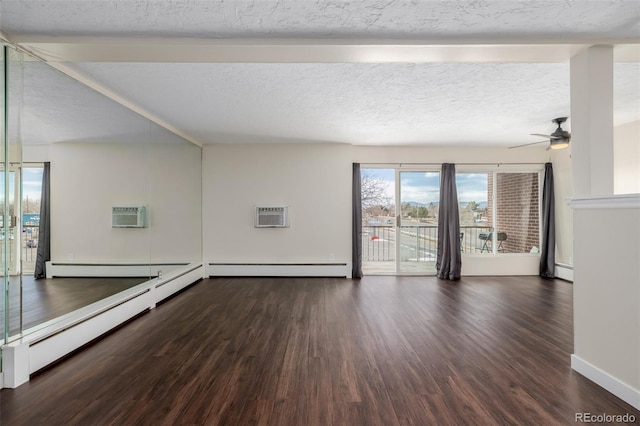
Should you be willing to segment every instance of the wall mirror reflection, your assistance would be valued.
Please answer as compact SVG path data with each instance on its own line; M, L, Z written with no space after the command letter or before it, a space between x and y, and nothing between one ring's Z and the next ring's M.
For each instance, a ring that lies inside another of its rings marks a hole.
M0 217L3 222L0 238L9 297L0 306L0 323L5 341L39 330L83 308L200 260L201 216L200 199L201 149L191 143L43 62L7 47L7 153L2 164L7 183L0 190L8 208ZM144 208L144 221L140 225L114 226L114 207Z

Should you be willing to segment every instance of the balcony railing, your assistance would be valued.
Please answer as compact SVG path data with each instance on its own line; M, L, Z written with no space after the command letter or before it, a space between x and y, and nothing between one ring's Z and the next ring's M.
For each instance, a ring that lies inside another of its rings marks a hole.
M400 229L400 254L402 262L435 262L437 250L437 225L417 224L413 225L402 225ZM396 260L396 227L391 225L368 225L362 227L362 256L364 262L387 262ZM466 253L481 253L484 241L480 238L480 234L490 232L491 227L487 226L468 225L460 227L462 251Z
M22 257L22 274L33 273L35 269L35 264L37 256L37 248L39 241L39 226L33 225L25 225L23 228L21 243Z
M460 226L460 231L462 236L461 241L461 248L464 253L481 253L485 241L480 238L480 234L485 234L491 232L491 226L484 226L468 225L466 226ZM487 249L485 248L483 253L487 253Z

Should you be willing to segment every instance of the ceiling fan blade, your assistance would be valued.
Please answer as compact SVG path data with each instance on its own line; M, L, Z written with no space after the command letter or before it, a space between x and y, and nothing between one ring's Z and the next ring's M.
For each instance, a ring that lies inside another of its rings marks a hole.
M532 143L524 144L516 146L512 146L508 148L510 149L517 148L526 146L538 144L543 143L549 143L549 141L539 141L541 142L536 142Z
M549 139L554 138L554 136L543 134L539 134L535 133L537 134L531 134L532 136L536 136L543 137Z

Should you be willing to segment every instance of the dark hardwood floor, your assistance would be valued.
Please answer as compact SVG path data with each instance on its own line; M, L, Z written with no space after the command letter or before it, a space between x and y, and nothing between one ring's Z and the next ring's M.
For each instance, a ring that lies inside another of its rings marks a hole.
M16 389L0 391L1 425L146 425L164 424L255 425L443 425L522 424L539 425L574 424L576 412L619 414L631 413L640 419L639 412L570 369L572 346L572 284L560 281L546 281L533 277L467 277L456 283L421 277L366 277L360 281L329 279L238 278L205 280Z
M23 329L27 329L63 315L129 288L148 280L148 278L59 278L35 280L33 276L22 276ZM9 292L10 306L9 330L11 335L18 333L20 328L20 290L18 277L12 276L10 280ZM2 329L5 318L4 313L4 302L0 306L0 329Z

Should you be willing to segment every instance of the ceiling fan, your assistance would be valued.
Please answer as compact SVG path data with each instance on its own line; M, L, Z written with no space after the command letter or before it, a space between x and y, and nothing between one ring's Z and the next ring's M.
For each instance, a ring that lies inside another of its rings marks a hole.
M571 134L561 128L561 124L565 122L568 117L560 117L552 120L552 122L557 124L557 128L551 135L539 134L531 134L534 136L538 136L543 137L548 139L548 141L543 141L531 143L515 146L509 147L509 149L522 147L536 144L545 143L549 142L549 147L547 147L547 150L552 149L562 149L568 147L571 139Z

